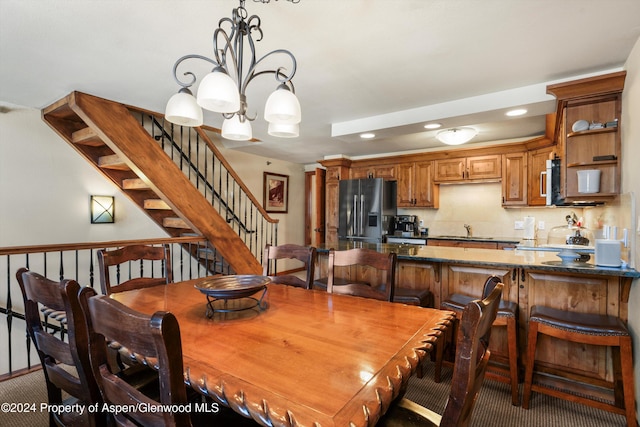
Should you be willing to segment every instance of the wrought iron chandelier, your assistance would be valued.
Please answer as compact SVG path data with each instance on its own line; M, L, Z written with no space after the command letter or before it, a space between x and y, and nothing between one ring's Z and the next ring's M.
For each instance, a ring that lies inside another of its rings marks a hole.
M299 133L299 123L301 119L301 110L292 81L296 71L296 60L292 53L283 49L276 49L257 59L255 49L255 43L263 38L260 18L256 15L249 16L244 6L246 0L239 0L239 7L233 9L231 18L221 18L213 35L214 58L210 58L196 54L185 55L177 60L173 68L174 79L181 87L178 93L172 96L167 103L165 114L166 120L179 125L193 127L203 125L203 115L202 108L222 114L225 119L222 126L222 137L234 140L252 140L251 121L255 120L256 116L251 117L247 115L246 89L253 79L261 75L272 74L277 82L277 88L268 98L265 105L264 118L269 123L268 132L271 136L284 137L297 137ZM183 73L184 82L178 75L178 69L183 62L192 59L203 60L213 65L212 71L203 77L199 84L196 98L191 89L198 79L193 71L187 71ZM261 65L265 59L274 55L288 57L291 64L290 70L282 66L276 69L260 69ZM253 0L268 4L270 0ZM244 59L250 62L245 70ZM297 4L300 0L287 0ZM244 51L247 44L250 51Z

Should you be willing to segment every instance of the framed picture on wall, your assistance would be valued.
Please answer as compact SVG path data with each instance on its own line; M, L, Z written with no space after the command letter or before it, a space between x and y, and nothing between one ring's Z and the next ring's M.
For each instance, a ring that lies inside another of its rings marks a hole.
M263 172L264 179L263 196L263 206L266 212L275 213L288 213L288 186L289 176L267 172Z

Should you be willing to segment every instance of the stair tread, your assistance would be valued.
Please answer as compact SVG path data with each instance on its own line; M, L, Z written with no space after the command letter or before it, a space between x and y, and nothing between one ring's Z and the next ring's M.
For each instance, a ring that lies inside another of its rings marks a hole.
M130 170L127 164L121 160L117 154L112 154L114 155L103 156L98 159L98 166L102 168L108 169L123 170Z
M148 199L144 200L144 209L155 210L172 210L172 209L164 200L160 199Z
M74 132L71 137L73 143L83 145L96 147L105 145L104 143L92 128L88 127Z
M122 188L126 190L146 190L150 189L149 185L141 179L139 178L131 178L127 179L124 179L122 183Z
M178 228L191 229L191 228L183 219L175 217L168 217L163 219L163 226L169 228Z

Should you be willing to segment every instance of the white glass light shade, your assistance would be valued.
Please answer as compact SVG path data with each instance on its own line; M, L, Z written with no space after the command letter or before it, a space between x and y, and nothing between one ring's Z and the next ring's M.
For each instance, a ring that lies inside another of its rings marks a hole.
M264 114L265 120L271 123L288 124L295 124L301 122L301 111L300 104L295 94L288 89L285 85L280 85L269 97L266 102Z
M449 145L460 145L465 143L469 141L476 136L477 132L474 128L455 128L454 129L450 129L439 132L436 136L437 139L443 143Z
M268 128L268 134L272 136L286 138L293 138L299 136L299 124L269 123Z
M222 69L218 67L205 76L199 86L197 93L197 102L202 108L219 113L234 113L240 110L240 95L235 81Z
M242 123L240 120L238 115L234 115L232 118L224 120L221 133L222 137L227 139L239 141L244 141L252 139L252 128L249 120L245 119Z
M181 91L170 98L166 106L165 113L165 119L172 123L183 126L195 127L203 125L203 113L195 98L188 89L182 89Z

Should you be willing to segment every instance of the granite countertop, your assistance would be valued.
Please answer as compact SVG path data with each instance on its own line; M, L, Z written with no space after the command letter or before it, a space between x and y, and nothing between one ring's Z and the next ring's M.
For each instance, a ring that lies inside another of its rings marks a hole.
M386 237L392 238L415 239L424 240L422 239L431 240L445 240L458 241L481 242L489 242L502 243L517 244L521 242L521 239L512 237L481 237L475 236L467 237L463 236L445 235L435 235L433 236L429 235L425 236L421 235L413 235L409 236L393 235L390 234Z
M520 243L522 239L510 237L482 237L470 236L472 237L458 236L445 235L443 236L427 236L426 238L429 240L446 240L463 241L484 242L507 243L516 244Z
M501 250L435 246L407 245L379 243L346 242L342 241L337 244L330 244L319 245L317 249L320 253L325 252L332 248L338 250L344 250L358 247L371 249L385 253L395 252L399 260L425 262L437 262L442 263L511 268L533 268L537 270L613 276L636 278L640 278L640 272L630 268L616 268L595 266L592 259L586 263L573 263L563 264L554 252L523 250Z

